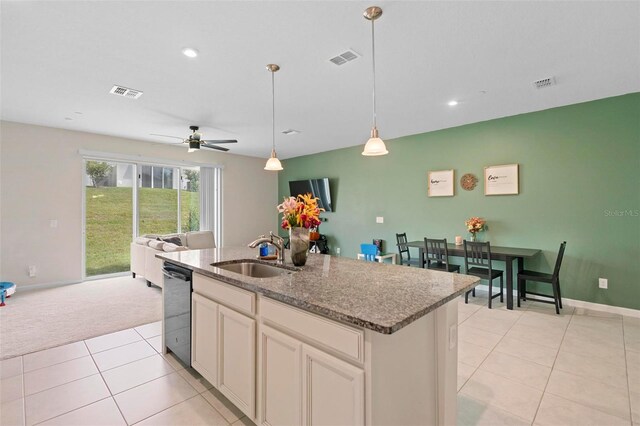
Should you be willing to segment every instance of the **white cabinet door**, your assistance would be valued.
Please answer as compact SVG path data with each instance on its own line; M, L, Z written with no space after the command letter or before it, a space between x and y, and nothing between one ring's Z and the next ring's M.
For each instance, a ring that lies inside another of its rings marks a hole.
M315 426L324 425L364 425L364 374L363 370L307 345L303 345L303 364L302 389L303 425Z
M259 365L260 383L260 411L259 420L260 424L265 426L286 425L293 426L301 424L302 418L301 395L302 391L301 372L301 363L302 343L272 328L261 324L259 341L260 349L260 361Z
M219 309L219 367L218 374L219 384L218 389L250 418L255 419L255 343L256 339L255 328L255 320L238 313L221 305Z
M191 356L192 360L192 367L214 386L218 387L218 317L219 305L212 301L195 293L192 293L192 352Z

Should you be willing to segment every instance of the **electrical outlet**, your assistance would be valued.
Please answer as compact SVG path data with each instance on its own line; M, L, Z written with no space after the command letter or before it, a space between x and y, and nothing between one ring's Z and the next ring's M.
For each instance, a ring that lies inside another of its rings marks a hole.
M37 270L35 265L32 265L28 266L28 276L31 277L36 277L37 273Z
M604 289L608 289L608 279L606 278L599 278L599 288Z
M337 255L339 256L341 252L341 250L338 246L336 249L336 255Z
M384 223L384 217L376 217L376 223L380 224Z

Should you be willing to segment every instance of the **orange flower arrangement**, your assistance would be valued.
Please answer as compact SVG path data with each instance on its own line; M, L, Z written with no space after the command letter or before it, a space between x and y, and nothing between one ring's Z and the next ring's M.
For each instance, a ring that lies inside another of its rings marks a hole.
M283 217L281 225L282 229L289 229L293 227L313 228L320 225L319 213L325 210L318 207L317 199L312 194L308 193L294 197L285 197L283 203L277 206L278 212L283 213Z

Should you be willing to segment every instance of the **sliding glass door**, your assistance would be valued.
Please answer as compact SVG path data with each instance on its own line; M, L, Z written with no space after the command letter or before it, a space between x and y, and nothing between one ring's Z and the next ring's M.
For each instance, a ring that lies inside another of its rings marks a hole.
M93 276L128 271L130 267L130 258L129 249L133 228L135 165L126 163L108 161L86 160L84 174L85 200L85 276Z
M153 234L164 234L177 233L179 229L178 210L178 190L180 183L180 174L178 168L153 165L139 165L140 185L138 191L138 235Z
M201 213L200 202L200 172L199 168L181 168L181 183L180 190L181 232L195 231L200 230L200 217Z
M86 159L84 172L85 202L85 276L89 277L130 271L130 244L136 236L151 234L167 234L200 230L202 226L217 231L210 223L215 222L210 214L205 214L203 220L201 204L201 171L199 167L177 167L149 164L138 164L96 159ZM219 198L205 194L205 213L211 210L208 206L219 203ZM208 191L217 194L208 178L204 182Z

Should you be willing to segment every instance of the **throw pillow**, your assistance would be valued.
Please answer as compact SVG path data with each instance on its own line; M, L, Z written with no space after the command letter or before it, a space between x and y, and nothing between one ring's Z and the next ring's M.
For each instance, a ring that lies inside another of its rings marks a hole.
M153 240L149 241L149 247L150 247L156 250L162 250L165 243L162 241Z
M182 245L182 241L180 237L176 236L172 236L174 237L162 237L164 238L158 237L157 240L163 241L167 243L176 244L174 245L180 246Z

